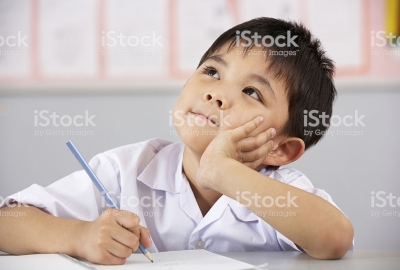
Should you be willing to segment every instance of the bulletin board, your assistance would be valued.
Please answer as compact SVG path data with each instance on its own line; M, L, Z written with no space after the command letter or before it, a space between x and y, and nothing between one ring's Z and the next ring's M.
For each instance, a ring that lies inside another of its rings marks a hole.
M24 40L17 46L3 44L0 50L14 53L19 55L0 55L0 84L21 84L53 82L61 85L68 82L107 83L121 82L134 83L161 83L179 82L187 79L196 68L202 55L217 37L226 30L239 23L261 16L266 16L301 21L320 39L329 56L335 61L337 68L337 77L348 76L361 76L367 73L370 65L369 40L370 19L369 1L361 0L338 0L334 1L320 0L206 0L199 1L181 0L151 0L143 1L121 0L39 0L2 1L0 11L0 36L6 37L12 35Z

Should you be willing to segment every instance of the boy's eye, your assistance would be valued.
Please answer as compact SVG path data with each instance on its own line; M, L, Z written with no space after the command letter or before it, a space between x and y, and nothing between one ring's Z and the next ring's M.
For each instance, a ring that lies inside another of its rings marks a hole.
M219 75L218 71L215 68L207 66L205 69L205 74L206 74L215 78L218 79L220 78Z
M257 92L258 91L252 88L246 88L242 91L246 94L250 96L259 101L261 101L261 99L259 93Z

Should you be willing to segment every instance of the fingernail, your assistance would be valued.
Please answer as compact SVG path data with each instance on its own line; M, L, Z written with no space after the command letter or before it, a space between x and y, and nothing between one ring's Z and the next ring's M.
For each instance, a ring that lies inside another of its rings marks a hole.
M262 117L260 117L259 120L259 122L263 122L264 118Z
M276 130L274 129L273 128L270 132L271 137L274 137L276 134Z

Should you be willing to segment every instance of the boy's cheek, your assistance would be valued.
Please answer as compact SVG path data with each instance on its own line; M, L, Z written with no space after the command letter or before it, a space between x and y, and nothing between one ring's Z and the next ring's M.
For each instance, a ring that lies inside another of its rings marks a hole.
M253 119L252 114L248 113L240 113L242 114L237 114L230 116L228 120L231 125L230 129L233 129L244 125Z
M249 136L255 136L269 129L269 128L273 127L272 123L268 122L265 122L265 119L264 122L256 129L252 132L251 132Z
M252 117L246 116L238 116L231 120L231 126L228 128L226 129L234 129L238 127L242 126L251 121L253 121L253 119L257 116L250 116ZM272 127L272 123L264 116L264 120L262 124L255 130L249 135L253 136L256 135L266 130L271 127Z

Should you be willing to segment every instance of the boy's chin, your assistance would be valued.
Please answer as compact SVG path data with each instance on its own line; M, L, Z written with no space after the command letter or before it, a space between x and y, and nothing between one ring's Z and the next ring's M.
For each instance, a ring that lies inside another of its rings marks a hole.
M191 151L201 156L204 152L214 137L213 136L205 135L196 135L190 134L182 135L181 133L180 138L184 144L191 149Z

